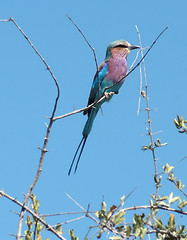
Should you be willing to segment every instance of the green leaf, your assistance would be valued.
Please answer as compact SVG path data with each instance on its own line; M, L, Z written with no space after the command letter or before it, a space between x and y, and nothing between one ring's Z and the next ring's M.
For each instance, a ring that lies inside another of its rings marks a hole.
M106 211L106 204L103 200L102 205L102 210L105 211Z
M120 232L124 231L124 226L121 225L121 226L116 227L116 229L119 233Z
M168 198L168 200L169 204L172 199L173 197L173 192L171 192Z
M170 197L169 195L168 200L169 204L171 204L176 201L179 200L179 195L178 197L174 197L173 199L173 192L171 192Z
M168 196L162 196L164 197L159 197L158 201L161 201L169 199L168 198Z
M135 233L135 237L138 237L141 231L140 228L136 228Z
M181 209L185 207L187 205L187 201L183 200L184 201L179 200L180 207Z
M115 217L115 223L116 225L120 224L124 219L125 221L125 218L121 218L125 215L125 212L119 212Z
M174 180L174 175L173 171L169 174L169 178L168 178L172 183Z
M39 200L37 200L36 203L36 207L37 211L39 207L40 205L40 204Z
M72 228L70 231L69 229L69 233L71 237L71 240L78 240L77 236L76 238L73 230Z
M184 225L180 226L179 227L179 235L180 235L186 232L185 227Z
M140 238L141 239L143 239L145 236L147 232L147 228L145 228L141 231Z
M125 195L123 195L120 200L121 200L121 206L125 205L124 204Z
M27 216L26 224L27 224L29 232L32 228L32 223L31 216Z
M152 148L149 146L142 146L141 150L146 151L146 150L150 150Z
M174 123L177 128L179 125L178 121L175 119L174 118Z
M103 231L100 231L97 236L98 239L100 239L102 235Z
M25 240L32 240L32 232L31 232L28 230L26 230L25 233Z
M132 226L127 226L126 228L125 226L126 235L129 236L130 236L132 228L130 227Z
M182 185L181 180L177 180L179 181L176 181L177 186L180 190L186 185Z
M98 211L94 214L101 220L103 219L107 220L108 218L105 211L103 210L99 210L101 211Z
M101 211L96 211L95 214L98 219L99 217L99 212Z
M174 214L170 214L170 218L168 220L168 227L171 228L175 227L175 215Z
M61 234L65 233L62 231L62 224L58 224L55 229L57 232L57 233Z
M36 227L37 232L37 236L39 236L44 227L44 225L40 224L42 223L37 222Z
M36 240L42 240L42 238L39 234L39 236L37 236Z
M162 177L161 175L159 179L155 174L154 178L154 182L155 180L156 185L159 185L161 181Z
M164 203L166 202L161 201L160 203L159 201L159 206L169 207L169 204Z
M165 167L164 165L163 168L165 173L169 173L174 167L169 165L167 162Z
M154 218L154 219L156 223L156 228L163 229L163 224L161 220L161 219L160 215L158 219Z

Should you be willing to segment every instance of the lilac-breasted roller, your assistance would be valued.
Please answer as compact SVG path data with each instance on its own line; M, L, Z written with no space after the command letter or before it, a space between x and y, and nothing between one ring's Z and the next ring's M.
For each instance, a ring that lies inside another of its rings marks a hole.
M128 41L122 40L118 40L109 44L106 51L106 55L105 59L101 64L98 69L94 77L88 102L88 106L97 101L104 93L105 97L104 100L97 102L93 107L88 110L86 110L82 113L85 115L87 114L88 118L84 127L82 134L83 136L79 145L76 151L71 165L69 171L68 175L70 175L72 167L76 158L78 152L81 146L81 149L76 164L74 173L76 172L82 152L84 148L87 138L92 128L93 123L96 116L101 106L105 101L109 101L112 97L114 93L118 94L118 91L124 82L127 71L127 57L131 50L139 48L138 46L132 45L127 42Z

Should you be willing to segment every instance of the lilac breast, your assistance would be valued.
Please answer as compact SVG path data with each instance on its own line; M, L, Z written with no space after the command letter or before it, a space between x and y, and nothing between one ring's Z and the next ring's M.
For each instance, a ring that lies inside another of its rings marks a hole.
M115 83L120 80L120 79L126 75L127 71L127 61L125 57L119 56L120 57L114 56L116 57L110 57L108 61L108 71L106 75L106 78L114 83ZM123 83L125 79L122 79L124 80L120 81L121 85Z

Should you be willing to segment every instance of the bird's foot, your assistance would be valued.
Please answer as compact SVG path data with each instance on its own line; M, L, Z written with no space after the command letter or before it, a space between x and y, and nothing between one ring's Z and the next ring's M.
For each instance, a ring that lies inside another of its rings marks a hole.
M115 93L116 92L105 92L104 94L106 99L108 99L112 97Z

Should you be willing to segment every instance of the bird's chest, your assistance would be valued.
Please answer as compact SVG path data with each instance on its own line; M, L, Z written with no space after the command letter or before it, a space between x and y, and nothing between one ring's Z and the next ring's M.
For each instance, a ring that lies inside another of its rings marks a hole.
M106 77L107 79L113 81L111 82L115 83L125 76L127 72L127 63L126 58L122 57L117 57L113 58L113 57L108 60L108 71L106 75ZM121 80L123 81L120 81L121 85L123 83L125 79Z

